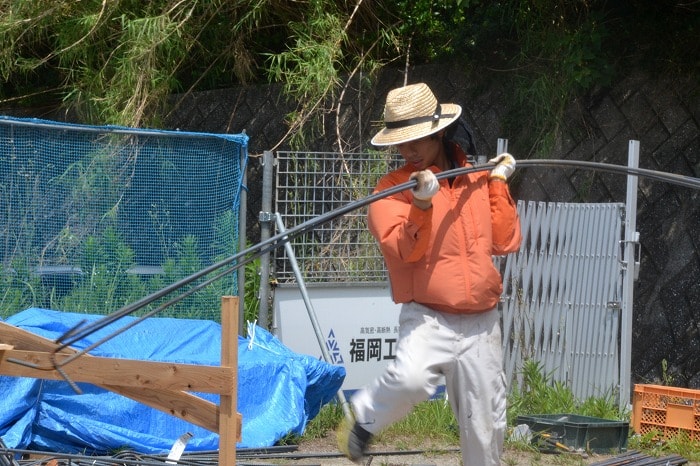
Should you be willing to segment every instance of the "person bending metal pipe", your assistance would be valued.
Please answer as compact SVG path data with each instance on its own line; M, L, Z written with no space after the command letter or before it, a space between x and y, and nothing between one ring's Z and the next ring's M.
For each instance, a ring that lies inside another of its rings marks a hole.
M464 465L499 465L506 427L506 393L499 314L496 308L502 292L502 279L492 260L492 255L504 255L518 250L521 242L520 220L506 181L515 169L516 160L506 152L491 160L494 169L438 180L434 174L469 165L465 152L456 144L445 137L445 130L459 118L462 108L455 104L440 104L426 83L419 83L391 90L386 99L384 116L385 126L371 141L374 146L396 146L406 162L404 166L383 176L375 188L375 193L415 179L416 186L370 204L368 212L369 229L379 244L388 270L393 301L402 304L399 317L399 335L395 358L381 376L355 393L349 400L355 419L346 419L338 433L338 447L352 461L358 462L366 455L373 436L411 411L415 405L434 396L444 375L448 398L460 427L460 444Z

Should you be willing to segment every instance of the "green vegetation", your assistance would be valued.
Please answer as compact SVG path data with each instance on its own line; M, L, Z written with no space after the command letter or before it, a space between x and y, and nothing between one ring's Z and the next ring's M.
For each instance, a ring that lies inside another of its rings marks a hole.
M85 123L160 127L167 119L172 95L268 81L280 83L297 108L287 116L287 142L299 144L322 129L323 116L338 111L343 93L359 75L362 87L384 66L408 70L415 64L456 61L464 65L466 79L500 76L513 107L507 121L529 138L533 152L545 150L566 104L582 94L605 86L626 67L635 66L651 71L698 72L700 16L697 3L672 0L657 2L638 0L626 2L546 0L537 2L466 0L434 1L397 0L338 2L331 0L248 0L235 2L158 0L146 3L57 0L33 0L22 2L0 0L3 13L0 21L0 105L6 107L60 106Z
M366 207L333 220L322 228L306 234L295 242L295 249L300 268L307 282L371 282L377 280L377 273L384 270L384 263L377 246L366 225ZM347 200L357 200L369 195L369 187L375 186L381 176L387 173L395 162L382 153L373 151L366 154L340 154L337 160L332 161L332 167L328 166L329 161L305 156L289 159L287 170L290 185L303 186L313 178L315 185L327 187L326 203L313 202L317 193L310 190L287 191L283 196L299 195L300 198L290 199L285 214L293 218L305 220L342 206Z
M3 269L0 273L0 319L5 319L16 312L30 307L40 302L41 294L41 281L39 276L28 271L21 261L17 261L8 269Z
M700 440L691 441L687 433L682 431L675 436L669 439L664 439L662 433L658 431L652 431L646 434L638 436L633 435L629 441L628 448L644 451L653 456L660 456L672 454L679 455L691 462L700 462Z
M0 273L0 282L3 290L0 296L0 318L5 318L19 311L36 306L72 312L107 315L126 305L137 301L203 269L210 264L204 263L198 252L197 238L187 235L174 245L172 256L166 259L162 266L162 273L151 275L141 275L132 271L136 265L134 252L125 242L114 227L108 225L101 234L88 236L75 252L82 274L71 275L68 281L51 282L43 281L39 275L25 267L17 266ZM234 289L233 275L228 274L193 292L188 291L191 287L186 287L138 311L135 315L142 315L161 306L157 315L171 317L219 320L221 296L230 295ZM255 281L259 260L246 264L246 289L244 297L246 305L246 318L254 320L258 307L255 291L259 285L259 276ZM214 277L222 271L215 271L196 282L201 283ZM167 302L182 294L182 299L174 303ZM230 245L230 255L236 248ZM217 260L225 258L223 254Z
M553 381L551 377L543 372L543 368L539 362L532 360L526 360L523 365L522 371L523 381L520 387L513 387L508 402L508 424L512 426L519 415L568 413L614 420L629 419L629 413L621 413L617 406L617 402L613 394L588 399L581 401L577 400L570 388L560 381Z
M243 292L244 308L244 322L256 322L259 316L260 302L260 293L261 275L260 271L261 261L259 257L244 265L246 266L243 271L245 280L245 288Z
M379 436L378 441L381 442L402 439L405 443L404 448L409 449L415 449L428 439L430 443L441 444L458 443L459 435L455 418L449 404L446 399L439 399L434 401L421 403L407 416L391 426ZM413 438L420 438L421 440L415 444L403 439L407 432Z

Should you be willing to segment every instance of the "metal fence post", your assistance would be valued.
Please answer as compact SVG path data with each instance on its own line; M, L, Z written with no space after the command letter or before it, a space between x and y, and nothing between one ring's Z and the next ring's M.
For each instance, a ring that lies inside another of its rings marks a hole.
M242 185L240 190L239 215L239 227L238 231L239 239L239 250L244 250L248 244L246 242L247 238L246 232L247 228L247 160L248 156L247 151L241 151L241 157L240 164L242 171ZM238 334L243 334L245 315L245 301L244 297L245 289L245 270L237 270L237 278L239 302L238 309Z
M624 239L624 263L623 261L624 271L621 312L620 371L620 393L619 405L621 409L629 409L631 396L631 362L633 311L633 299L634 283L636 275L636 261L635 252L638 241L638 234L636 230L637 197L638 181L637 175L627 175L625 228ZM630 140L628 150L628 168L638 168L639 160L639 141Z
M263 242L270 238L271 233L272 211L273 171L273 165L274 159L273 152L269 151L265 151L262 158L263 168L263 188L261 204L261 211L259 215L260 227L260 241ZM275 329L270 329L269 325L270 321L269 298L270 252L263 253L260 258L261 264L260 271L261 277L260 281L259 298L260 303L258 319L259 326L267 330L272 330L271 333L275 334Z

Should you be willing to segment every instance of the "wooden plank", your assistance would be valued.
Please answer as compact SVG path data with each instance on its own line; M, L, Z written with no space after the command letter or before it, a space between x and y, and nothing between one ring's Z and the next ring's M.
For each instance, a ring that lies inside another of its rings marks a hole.
M53 351L59 346L53 341L19 328L5 322L0 322L0 343L12 345L14 349L21 350ZM71 353L75 353L75 350L68 348L61 352Z
M13 346L12 345L0 343L0 364L2 364L5 354L6 351L8 350L12 350L13 348Z
M169 389L135 387L94 383L99 387L119 394L204 428L213 432L219 432L220 410L218 406L199 397L186 392ZM25 351L54 352L58 346L54 341L0 321L0 342L16 349ZM239 441L242 427L242 416L237 413L232 417ZM65 370L79 360L95 358L89 354L85 354L65 366ZM60 354L70 355L77 353L75 349L69 347L61 349ZM15 366L22 367L16 364L0 363L0 374L3 374L7 367ZM49 372L55 373L55 371L40 371L42 379ZM237 351L237 334L235 350ZM232 380L236 379L234 371ZM232 382L234 389L236 384Z
M228 393L222 392L220 398L219 431L219 466L236 465L236 442L240 440L240 419L237 413L237 384L233 383ZM237 382L238 320L237 316L238 304L238 298L230 296L222 296L221 327L222 334L221 343L221 367L230 371Z
M158 410L199 426L212 432L219 433L219 409L217 405L187 392L144 388L111 386L106 385L97 385L106 389Z
M218 406L199 397L186 392L153 388L128 387L101 383L94 383L99 387L126 397L214 432L218 432L219 413ZM13 344L18 347L28 351L41 351L50 352L55 350L58 346L54 341L0 321L0 341ZM18 371L19 364L5 363L0 365L0 375L13 370ZM61 354L73 354L77 351L72 348L65 348L61 350ZM55 375L56 371L41 371L40 379L47 375ZM95 358L86 353L75 361ZM73 361L64 367L69 368Z
M228 393L233 383L233 376L230 371L217 366L210 366L113 358L111 358L82 355L60 367L74 382L83 382L124 387L132 387L210 393ZM0 371L5 375L59 380L64 379L56 370L44 370L53 366L51 359L53 353L36 351L8 350L5 356L5 363ZM45 369L37 369L19 364L11 364L9 358L35 365ZM71 355L55 355L55 362L59 364Z

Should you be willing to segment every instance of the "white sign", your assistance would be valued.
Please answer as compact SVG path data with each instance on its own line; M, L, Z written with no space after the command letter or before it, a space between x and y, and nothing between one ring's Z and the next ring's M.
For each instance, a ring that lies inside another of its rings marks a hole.
M364 386L382 373L390 361L394 359L398 337L398 322L400 307L392 301L388 285L324 285L307 286L311 310L307 309L299 288L280 286L274 292L275 334L285 346L296 352L323 359L321 344L325 345L330 358L330 363L345 366L346 374L342 390L348 394ZM311 314L315 316L319 329L320 339L313 327Z

